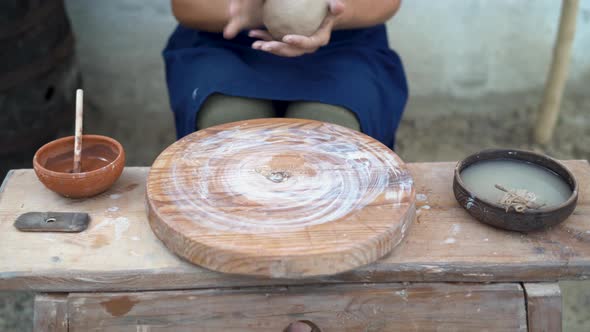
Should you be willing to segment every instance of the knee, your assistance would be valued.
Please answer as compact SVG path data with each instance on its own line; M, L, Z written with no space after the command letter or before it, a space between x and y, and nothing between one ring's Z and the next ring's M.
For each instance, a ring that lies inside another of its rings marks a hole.
M265 118L274 117L275 113L271 101L266 100L240 97L230 96L219 94L213 94L207 98L197 113L197 119L196 128L202 129L225 123L260 118Z
M360 122L354 112L346 108L334 105L312 102L293 102L287 109L286 116L292 118L297 118L308 119L331 123L343 126L355 130L360 131L361 129Z

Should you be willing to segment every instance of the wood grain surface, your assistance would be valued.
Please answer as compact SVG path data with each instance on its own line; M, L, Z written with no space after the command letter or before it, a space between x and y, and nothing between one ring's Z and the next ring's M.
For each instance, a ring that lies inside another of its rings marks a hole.
M392 331L527 331L524 294L519 284L463 285L441 284L395 284L383 285L367 284L362 285L346 285L261 288L247 289L133 293L71 294L68 299L69 331L175 331L237 331L241 332L282 331L293 321L310 321L322 332Z
M243 286L350 283L411 281L420 282L530 282L586 279L590 277L590 167L586 161L565 161L566 166L577 176L580 186L578 207L569 219L551 230L525 235L496 229L478 222L468 215L455 201L452 191L452 180L455 163L423 163L407 165L415 181L417 208L417 218L403 243L390 254L375 263L335 276L297 280L286 280L235 276L213 272L188 263L170 252L154 235L147 220L145 206L145 188L148 168L126 168L119 181L108 192L89 200L69 200L47 190L37 179L32 170L14 170L5 182L0 201L0 289L58 292L87 291L118 291L232 287ZM88 230L78 234L22 233L13 227L14 220L21 214L33 211L87 212L92 217Z
M171 145L155 161L148 176L147 199L150 223L155 234L174 252L191 262L209 269L226 273L281 278L297 278L335 274L371 263L387 254L401 242L415 216L415 194L411 175L400 158L379 142L359 132L331 124L308 120L280 119L262 119L227 124L196 132Z

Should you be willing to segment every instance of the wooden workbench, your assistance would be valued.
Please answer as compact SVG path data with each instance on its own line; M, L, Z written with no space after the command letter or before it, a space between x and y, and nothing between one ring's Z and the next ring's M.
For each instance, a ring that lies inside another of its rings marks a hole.
M292 321L311 321L322 331L458 330L519 331L556 331L561 329L561 297L556 281L585 279L590 276L590 167L586 161L568 161L567 165L577 177L580 185L579 203L576 211L566 222L549 231L526 235L497 230L475 221L456 202L451 191L454 163L425 163L408 165L414 177L417 193L418 215L405 240L392 254L377 263L335 276L300 280L265 279L226 275L206 270L185 262L169 252L153 234L147 222L145 210L145 184L148 168L127 168L115 186L105 194L89 200L68 200L48 191L40 184L31 170L17 170L9 173L0 192L0 290L37 291L35 314L36 331L81 331L98 330L121 331L281 331ZM19 214L32 211L88 212L92 220L88 231L77 234L21 233L12 226Z

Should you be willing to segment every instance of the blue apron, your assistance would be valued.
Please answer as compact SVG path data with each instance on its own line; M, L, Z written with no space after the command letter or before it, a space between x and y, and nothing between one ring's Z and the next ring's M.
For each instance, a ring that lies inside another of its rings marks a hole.
M178 139L193 132L196 127L196 115L204 101L213 93L278 101L313 101L340 106L355 112L360 122L362 131L393 149L395 141L395 134L401 119L408 96L408 90L403 65L398 55L389 48L385 26L379 25L370 28L334 31L330 43L314 53L294 58L279 57L265 52L252 49L251 45L255 40L242 33L232 40L225 40L221 34L204 32L178 26L172 35L163 53L166 69L166 77L171 106L174 113Z

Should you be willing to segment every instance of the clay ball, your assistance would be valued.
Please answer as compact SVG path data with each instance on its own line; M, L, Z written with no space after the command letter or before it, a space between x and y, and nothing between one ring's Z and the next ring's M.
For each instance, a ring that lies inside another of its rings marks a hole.
M281 40L286 35L293 34L307 36L313 35L318 29L328 13L328 3L324 0L266 0L263 9L263 22L266 27L275 40Z

